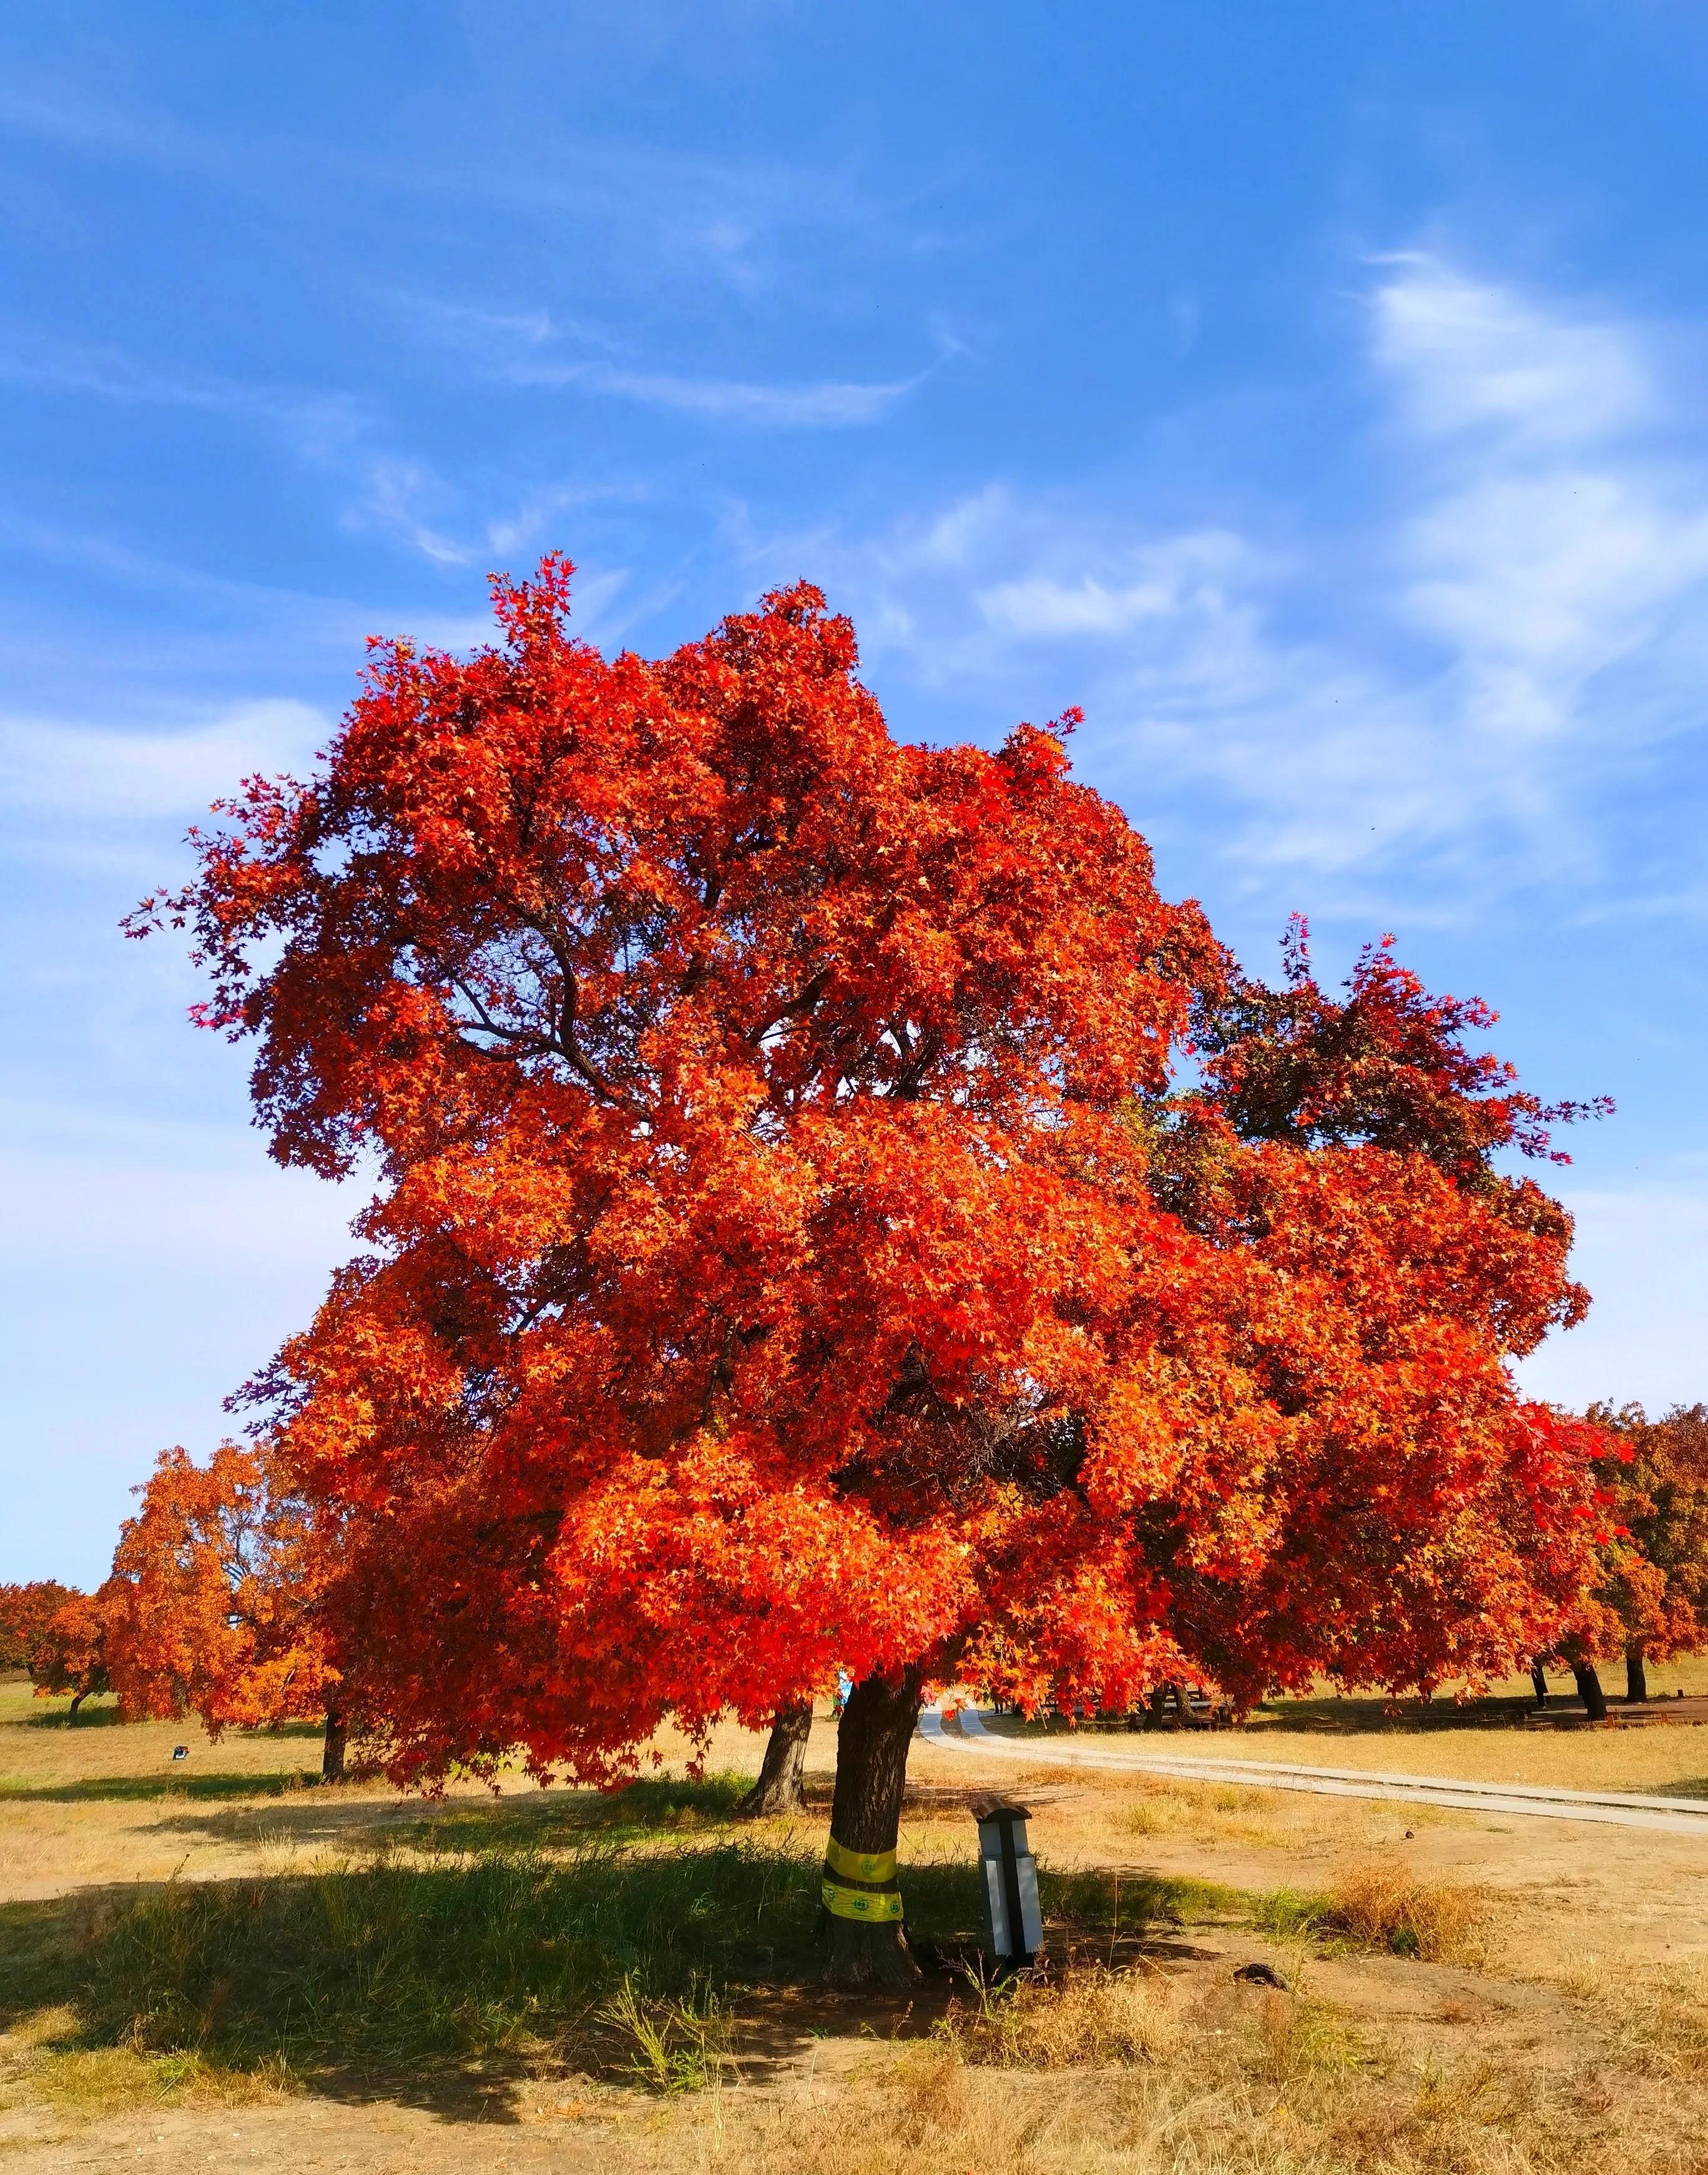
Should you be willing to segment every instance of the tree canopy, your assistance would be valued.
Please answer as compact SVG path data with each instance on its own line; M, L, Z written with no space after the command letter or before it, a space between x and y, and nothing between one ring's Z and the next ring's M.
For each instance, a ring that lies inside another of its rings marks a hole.
M326 1713L339 1679L320 1624L318 1601L325 1583L331 1523L278 1486L261 1450L228 1442L200 1467L179 1447L162 1451L135 1516L125 1521L115 1554L112 1575L101 1589L107 1668L122 1709L130 1716L178 1717L194 1711L216 1738L227 1726L248 1727Z
M1244 979L1193 905L1160 898L1147 845L1115 807L1070 777L1064 721L1017 728L996 751L898 743L856 675L853 630L803 584L659 662L602 655L567 632L567 566L548 560L534 582L496 585L501 643L467 659L389 643L311 780L252 780L198 843L199 874L181 895L145 902L133 928L187 923L214 987L202 1022L255 1043L254 1103L280 1160L377 1180L359 1256L252 1393L292 1489L341 1524L326 1612L361 1668L393 1773L426 1778L524 1746L535 1768L612 1780L665 1715L696 1730L727 1707L757 1722L830 1679L979 1680L1022 1700L1125 1706L1167 1678L1212 1678L1242 1701L1329 1668L1350 1683L1436 1683L1556 1644L1586 1582L1599 1525L1583 1429L1517 1397L1505 1364L1585 1304L1565 1271L1570 1220L1537 1186L1499 1169L1506 1148L1548 1153L1547 1113L1463 1040L1493 1016L1428 995L1378 946L1340 1004L1317 988L1301 949L1281 994Z
M1640 1403L1592 1406L1586 1418L1604 1435L1595 1473L1606 1517L1614 1524L1615 1544L1604 1552L1604 1576L1597 1597L1612 1614L1600 1651L1624 1649L1635 1664L1632 1687L1641 1686L1643 1662L1700 1650L1708 1641L1708 1408L1677 1406L1652 1420Z

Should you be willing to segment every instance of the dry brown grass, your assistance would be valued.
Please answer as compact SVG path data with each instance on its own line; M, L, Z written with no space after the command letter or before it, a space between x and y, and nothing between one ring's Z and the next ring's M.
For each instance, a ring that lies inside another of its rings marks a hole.
M723 2150L707 2161L736 2175L916 2175L962 2169L982 2175L1580 2175L1587 2167L1643 2175L1693 2175L1703 2167L1705 2097L1610 2076L1598 2047L1563 2064L1475 2053L1450 2062L1420 2060L1380 2043L1308 1996L1219 1992L1190 2001L1147 1982L1136 1986L1095 1973L1084 1982L1017 1993L1015 2031L992 2061L982 2024L869 2072L863 2091L807 2113L756 2109L724 2125Z
M1477 1964L1484 1959L1492 1907L1484 1893L1460 1884L1418 1879L1407 1866L1388 1859L1353 1868L1337 1879L1330 1892L1324 1927L1371 1950L1412 1956L1427 1962Z
M1313 1800L1270 1790L1135 1777L1135 1795L1122 1817L1126 1831L1135 1836L1174 1836L1252 1843L1272 1847L1291 1831L1317 1825Z
M974 2064L1046 2069L1165 2062L1179 2054L1185 2031L1183 1995L1175 1982L1162 1972L1120 1972L1094 1968L1073 1973L1060 1985L1017 1984L1011 1992L982 1993L973 2004L952 2008L941 2028L944 2042L962 2060Z
M1606 2042L1619 2072L1708 2085L1708 1966L1699 1961L1643 1966L1588 1955L1569 1955L1538 1977L1564 1993L1596 2035Z

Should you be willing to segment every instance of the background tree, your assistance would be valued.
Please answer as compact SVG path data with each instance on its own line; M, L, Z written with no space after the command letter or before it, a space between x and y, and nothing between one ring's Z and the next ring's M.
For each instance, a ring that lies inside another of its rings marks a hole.
M0 1670L28 1671L32 1643L45 1631L51 1619L61 1607L73 1597L75 1590L53 1581L39 1581L19 1584L0 1585Z
M805 1811L805 1801L804 1782L805 1761L814 1720L814 1703L806 1699L778 1712L773 1719L757 1779L734 1809L739 1818L775 1818Z
M28 1667L38 1696L72 1696L68 1718L74 1721L84 1698L114 1690L110 1676L108 1589L105 1586L92 1596L73 1591L30 1637Z
M1293 1470L1279 1469L1262 1513L1267 1540L1251 1576L1197 1577L1176 1557L1176 1618L1212 1676L1244 1698L1328 1671L1348 1683L1432 1685L1522 1658L1526 1625L1564 1635L1584 1622L1597 1542L1613 1538L1590 1484L1596 1433L1513 1394L1505 1364L1583 1316L1588 1297L1566 1274L1571 1220L1536 1183L1499 1167L1511 1153L1563 1163L1549 1128L1612 1107L1604 1101L1547 1106L1518 1088L1511 1066L1467 1043L1496 1021L1479 1001L1434 996L1392 957L1391 938L1365 948L1338 998L1315 979L1304 920L1296 917L1284 941L1282 985L1272 989L1243 974L1232 960L1199 990L1191 1025L1200 1081L1147 1113L1156 1199L1221 1250L1285 1277L1282 1332L1252 1351L1270 1404L1293 1420Z
M1632 1545L1611 1550L1599 1598L1614 1614L1627 1669L1627 1699L1637 1702L1647 1700L1646 1662L1700 1651L1708 1641L1708 1406L1678 1406L1652 1422L1640 1403L1617 1408L1605 1403L1591 1407L1586 1418L1608 1439L1595 1468L1607 1516Z
M701 1732L725 1708L760 1727L849 1665L857 1681L841 1722L821 1953L835 1977L905 1972L891 1873L908 1746L924 1691L964 1672L1020 1700L1130 1706L1155 1683L1212 1675L1242 1700L1331 1666L1350 1681L1413 1682L1499 1664L1554 1635L1590 1563L1582 1440L1514 1393L1503 1362L1582 1305L1563 1270L1570 1224L1541 1193L1494 1179L1492 1136L1449 1158L1350 1120L1331 1136L1301 1097L1255 1087L1276 1051L1321 1073L1303 981L1277 1020L1216 949L1196 909L1157 896L1147 848L1114 808L1069 779L1061 730L1018 729L998 752L900 746L855 676L853 632L803 586L659 664L602 658L566 632L567 567L549 561L536 583L496 588L504 645L468 660L389 647L311 783L252 781L200 849L198 881L134 923L189 922L215 987L203 1022L258 1040L253 1093L281 1160L379 1178L361 1257L260 1385L294 1488L344 1521L328 1610L379 1687L394 1776L426 1780L524 1748L534 1769L618 1781L666 1714ZM1456 1022L1442 1020L1437 1136L1489 1086L1455 1077ZM1203 1091L1174 1094L1170 1065L1196 1009L1208 1050ZM1246 1110L1293 1109L1282 1138Z
M330 1782L344 1775L347 1727L341 1679L331 1659L320 1619L327 1551L305 1502L282 1489L265 1450L227 1442L201 1467L178 1447L162 1451L136 1516L125 1522L106 1588L106 1654L113 1685L127 1712L169 1717L194 1711L215 1738L227 1727L255 1728L301 1717L324 1718L323 1776Z

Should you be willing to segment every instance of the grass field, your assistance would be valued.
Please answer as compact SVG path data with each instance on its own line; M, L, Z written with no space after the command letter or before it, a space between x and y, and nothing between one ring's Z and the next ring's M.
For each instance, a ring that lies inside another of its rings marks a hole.
M816 2175L1054 2175L1054 2171L1553 2171L1605 2166L1677 2175L1708 2167L1708 1844L1694 1838L1050 1769L1045 1738L1034 1771L918 1744L901 1848L911 1931L926 1950L968 1959L978 1929L970 1797L992 1779L1027 1792L1049 1922L1050 1969L1036 1982L995 1994L944 1970L906 1999L854 2000L801 1985L834 1749L827 1721L815 1731L805 1820L748 1827L729 1818L758 1740L722 1731L697 1780L674 1742L655 1777L615 1798L515 1784L421 1803L370 1784L317 1787L317 1744L306 1733L208 1739L194 1726L120 1725L98 1705L68 1728L62 1706L0 1683L0 2161L23 2171L223 2165L386 2174L462 2168L712 2169ZM1708 1739L1692 1728L1526 1737L1495 1708L1443 1715L1326 1700L1273 1709L1229 1746L1326 1762L1590 1786L1708 1792ZM1266 1961L1284 1989L1234 1977Z

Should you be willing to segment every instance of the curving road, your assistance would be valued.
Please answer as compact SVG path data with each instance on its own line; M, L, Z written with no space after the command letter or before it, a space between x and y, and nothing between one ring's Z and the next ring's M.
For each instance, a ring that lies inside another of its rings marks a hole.
M1504 1814L1708 1835L1708 1800L1615 1793L1592 1793L1406 1774L1390 1774L1261 1760L1188 1755L1137 1745L1116 1746L1071 1738L1019 1738L990 1731L976 1710L962 1706L957 1715L959 1728L946 1728L941 1709L928 1709L920 1716L920 1732L929 1742L981 1758L991 1755L1033 1767L1080 1766L1332 1796L1435 1804Z

